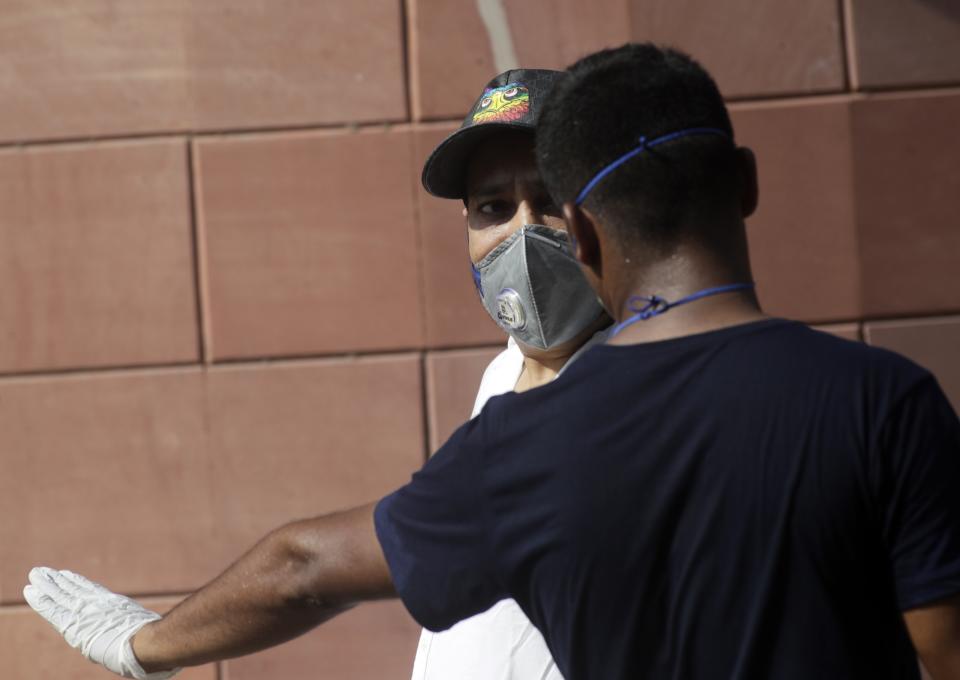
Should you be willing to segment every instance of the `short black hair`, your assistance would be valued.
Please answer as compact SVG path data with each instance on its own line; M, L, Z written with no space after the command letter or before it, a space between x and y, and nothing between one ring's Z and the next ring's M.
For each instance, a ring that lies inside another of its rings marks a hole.
M604 50L585 57L567 69L567 74L552 90L537 125L537 154L540 173L557 205L574 200L586 184L607 165L638 146L641 135L648 140L683 129L698 127L720 128L726 135L689 135L649 149L623 164L597 184L583 204L628 242L668 250L684 235L683 228L693 215L708 214L712 205L737 197L739 179L732 126L722 97L713 79L694 59L677 50L645 43Z

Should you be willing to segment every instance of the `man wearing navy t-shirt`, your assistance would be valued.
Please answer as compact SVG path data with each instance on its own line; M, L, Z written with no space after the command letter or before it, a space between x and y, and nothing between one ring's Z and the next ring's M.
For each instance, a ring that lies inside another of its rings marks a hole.
M546 185L562 208L584 275L618 324L609 343L592 348L558 380L533 391L492 398L479 416L459 429L408 484L375 505L284 526L162 619L70 572L34 569L26 599L88 656L129 677L249 652L288 639L361 600L398 595L420 624L442 630L509 595L541 631L567 680L629 678L917 678L916 651L936 679L960 677L960 424L930 373L894 354L815 332L798 323L764 317L753 294L743 221L757 205L756 173L751 152L736 146L724 104L711 78L686 55L648 45L630 45L581 59L555 87L537 125L538 159Z

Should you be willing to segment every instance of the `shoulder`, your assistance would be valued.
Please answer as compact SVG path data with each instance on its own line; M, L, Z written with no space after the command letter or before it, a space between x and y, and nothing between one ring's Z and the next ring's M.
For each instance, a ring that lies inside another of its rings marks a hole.
M858 382L870 383L874 387L879 387L886 383L902 383L906 388L929 377L929 372L906 357L889 350L868 345L860 341L845 339L829 333L812 328L802 323L789 321L772 328L772 332L756 334L744 338L743 351L755 353L757 360L765 360L774 366L778 363L788 368L810 372L816 375L848 380L856 377Z
M767 344L743 355L745 361L762 361L763 365L756 378L771 388L785 389L790 396L785 399L801 414L817 413L828 422L855 423L864 444L874 441L891 417L937 382L928 370L896 352L843 338L796 323L791 323L776 334L772 334Z
M928 370L907 357L887 349L869 345L863 342L844 339L822 331L804 327L805 331L811 337L810 345L823 356L832 358L832 364L839 368L845 366L865 376L868 381L878 387L888 384L892 387L897 386L905 390L911 389L919 383L930 380L932 376Z

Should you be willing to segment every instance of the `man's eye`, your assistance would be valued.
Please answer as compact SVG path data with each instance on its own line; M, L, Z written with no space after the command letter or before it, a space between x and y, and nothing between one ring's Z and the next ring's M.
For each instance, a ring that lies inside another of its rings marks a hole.
M502 214L510 209L509 203L507 201L499 200L494 200L481 203L478 207L478 213L485 215L498 215Z

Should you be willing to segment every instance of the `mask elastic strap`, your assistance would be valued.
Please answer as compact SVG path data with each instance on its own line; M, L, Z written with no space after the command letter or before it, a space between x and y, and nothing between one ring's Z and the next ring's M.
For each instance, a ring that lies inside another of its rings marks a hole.
M470 242L469 237L469 226L465 231L465 237L468 263L469 263L473 281L476 289L482 301L483 298L483 291L481 274L479 270L473 262L469 254L470 250L469 249Z
M483 295L482 280L480 272L471 260L469 263L470 265L473 281L478 293L482 299Z
M607 176L629 160L649 149L659 145L685 136L698 135L718 135L730 139L728 133L721 129L708 127L694 127L666 134L648 141L646 136L640 136L639 145L615 160L599 171L583 188L576 197L575 203L578 207L593 189Z
M617 325L612 330L609 337L613 337L626 327L640 321L644 321L667 311L675 307L709 296L746 289L752 288L756 285L751 282L725 285L702 290L682 298L674 302L670 302L659 296L633 296L629 302L629 307L635 314ZM642 307L638 305L639 300L645 303Z

